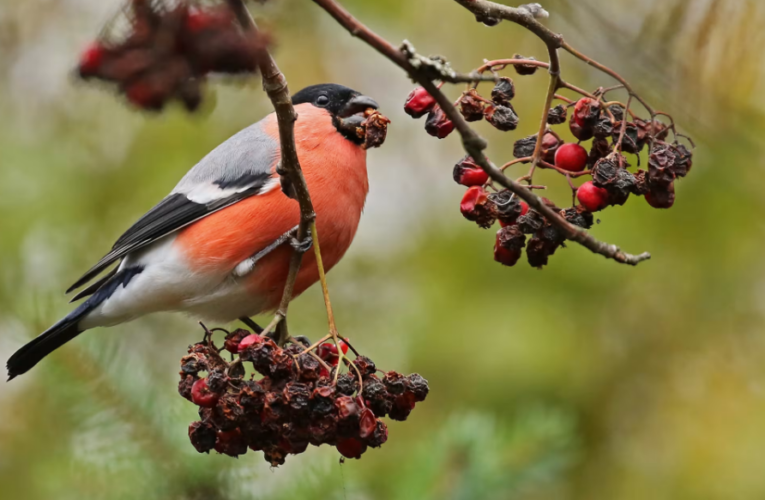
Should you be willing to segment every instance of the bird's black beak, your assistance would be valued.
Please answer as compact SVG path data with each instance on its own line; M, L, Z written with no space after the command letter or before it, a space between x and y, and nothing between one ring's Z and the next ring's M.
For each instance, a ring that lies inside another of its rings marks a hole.
M346 118L358 113L362 112L369 108L378 109L379 106L377 102L371 98L363 95L357 95L349 100L339 112L337 117Z

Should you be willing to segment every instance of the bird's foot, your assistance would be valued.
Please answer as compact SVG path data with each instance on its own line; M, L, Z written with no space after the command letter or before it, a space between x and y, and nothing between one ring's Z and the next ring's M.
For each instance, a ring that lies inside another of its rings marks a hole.
M295 236L290 239L290 244L292 248L301 253L304 253L311 249L313 245L313 240L310 234L305 236L302 240L298 240Z

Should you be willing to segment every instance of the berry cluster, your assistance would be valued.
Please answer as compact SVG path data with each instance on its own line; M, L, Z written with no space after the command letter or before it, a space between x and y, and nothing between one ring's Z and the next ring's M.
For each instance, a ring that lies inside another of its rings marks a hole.
M237 24L233 13L226 3L204 7L192 5L186 0L170 3L151 0L130 0L124 11L128 27L126 34L119 36L117 41L108 41L108 33L92 44L82 53L78 68L79 75L84 79L96 79L116 84L118 90L135 106L149 110L161 110L170 99L179 99L190 112L198 107L202 99L201 86L207 74L212 72L229 73L255 73L258 57L265 45L263 37L244 32Z
M350 132L363 141L361 145L364 149L368 149L381 146L384 142L386 138L388 124L392 121L375 109L369 108L363 112L358 113L346 118L339 118L341 128Z
M574 102L556 94L564 103L553 107L547 114L547 123L539 146L537 134L514 141L513 160L504 165L503 170L515 164L534 162L528 174L517 181L527 181L529 189L545 189L531 183L535 168L551 169L566 177L578 202L563 210L545 197L540 200L572 225L589 229L594 221L592 213L613 205L623 205L631 194L644 196L649 205L656 208L671 208L675 198L674 180L686 176L692 165L692 151L679 142L673 121L668 125L655 118L645 120L638 117L628 106L616 101L608 102L604 97L609 90L601 88ZM502 226L495 237L494 260L508 266L515 265L525 247L529 264L538 268L547 264L549 256L566 243L564 232L508 190L499 190L483 169L467 155L453 167L454 181L468 188L459 204L462 215L482 228L490 228L497 220ZM488 63L477 72L491 70L496 74L495 84L488 100L477 93L478 83L468 86L454 105L467 122L485 120L501 131L516 130L519 120L510 102L516 93L512 78L497 75L496 71L511 64L519 75L533 74L540 63L517 56L511 61ZM442 139L454 130L454 125L424 87L418 87L411 92L404 105L405 112L416 119L427 114L426 132ZM635 155L640 165L640 154L648 148L648 169L631 172L625 153ZM569 130L577 142L566 142L552 127L567 122ZM571 180L583 176L592 177L577 188ZM674 141L667 142L671 131Z
M274 467L283 464L287 455L303 453L309 444L334 446L346 458L358 458L370 447L379 447L388 440L388 428L380 418L386 416L394 420L405 421L417 402L424 401L429 391L427 380L417 374L406 376L394 371L377 373L377 368L371 359L357 354L352 362L345 355L350 345L340 340L341 356L336 344L327 342L308 347L296 341L281 349L272 339L240 329L227 334L222 350L230 351L233 360L227 363L212 341L210 331L202 342L190 346L188 354L181 359L179 394L199 407L200 420L191 423L188 432L192 445L201 453L213 450L234 457L244 454L250 449L263 452L266 460ZM339 374L340 358L349 369L347 373ZM254 372L247 379L245 364L252 365Z

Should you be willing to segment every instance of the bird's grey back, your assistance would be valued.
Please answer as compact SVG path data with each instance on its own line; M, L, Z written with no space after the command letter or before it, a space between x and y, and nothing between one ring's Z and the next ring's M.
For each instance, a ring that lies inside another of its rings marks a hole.
M241 188L251 184L258 179L271 175L271 169L279 154L279 143L263 130L263 120L242 130L221 144L208 154L185 175L171 192L176 193L187 193L202 185L216 184L220 189Z

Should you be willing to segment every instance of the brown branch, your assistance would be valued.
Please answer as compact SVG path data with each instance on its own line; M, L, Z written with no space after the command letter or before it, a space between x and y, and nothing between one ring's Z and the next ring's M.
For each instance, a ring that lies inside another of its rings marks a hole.
M296 237L297 242L304 242L312 232L316 216L308 189L298 158L295 144L294 125L297 118L292 102L286 79L267 50L263 49L258 62L262 77L264 89L272 103L277 119L280 139L281 159L276 171L281 175L285 176L293 189L300 208L300 221ZM289 336L286 323L287 311L294 292L294 286L301 264L304 251L295 248L291 257L288 273L279 307L272 322L266 332L272 328L276 328L277 336L276 341L279 346L283 346ZM258 28L242 0L227 0L229 5L234 12L241 26L248 31L254 31ZM314 246L317 253L317 265L321 264L317 235L313 232ZM327 295L326 282L323 278L324 273L321 269L322 287Z
M313 0L344 27L354 36L364 41L401 68L413 79L425 88L436 100L461 135L464 149L483 170L495 181L517 195L563 231L567 239L577 242L593 252L626 264L635 265L650 258L650 254L644 253L636 256L622 252L617 246L598 241L584 230L569 223L546 205L532 192L508 177L487 159L483 153L488 143L472 129L452 103L433 83L427 76L418 71L398 49L357 20L335 0ZM527 10L502 6L481 0L455 0L470 9L476 6L496 5L506 11L503 16L491 15L496 11L491 9L482 14L511 20L531 30L552 47L559 48L563 39L538 23Z

